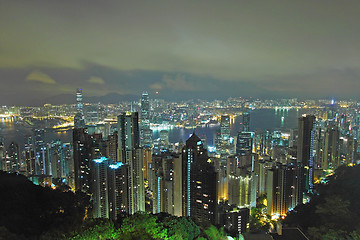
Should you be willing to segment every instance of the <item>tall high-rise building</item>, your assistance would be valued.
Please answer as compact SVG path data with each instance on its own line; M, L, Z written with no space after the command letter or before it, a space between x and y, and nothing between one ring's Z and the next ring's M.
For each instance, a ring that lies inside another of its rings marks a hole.
M49 170L48 168L49 164L46 162L48 161L47 156L47 149L46 145L44 141L45 134L45 130L43 129L35 129L34 132L34 138L35 152L36 166L35 164L36 170L36 175L44 175L49 174Z
M73 151L73 145L70 143L63 143L61 150L61 154L62 170L63 171L62 174L66 177L62 179L63 182L64 180L66 184L72 188L75 189L75 184L74 180L75 180L74 174L74 170Z
M75 128L73 131L73 146L74 168L75 186L75 190L78 191L90 192L90 186L91 178L90 174L91 156L91 141L86 129L82 128Z
M91 161L91 175L92 181L91 188L93 204L93 214L95 218L109 218L116 220L119 215L120 214L129 212L129 201L128 170L128 166L120 162L114 162L110 159L105 157L100 157Z
M235 153L234 152L234 149L232 140L230 137L230 116L228 115L223 115L221 116L220 131L220 145L218 146L216 146L216 151L221 154L221 155L223 158L224 159L231 154Z
M20 149L18 144L14 142L11 142L9 146L7 151L8 153L8 167L7 171L16 172L18 172L20 169Z
M48 144L48 151L50 167L50 175L52 175L52 178L59 179L65 179L65 162L63 157L62 159L62 142L59 140L52 142Z
M145 211L145 200L144 177L144 153L143 149L139 147L140 143L139 131L138 114L137 112L127 112L118 116L118 160L129 165L129 185L130 191L129 195L130 201L130 209L129 213L132 214L139 211Z
M27 172L28 176L35 175L36 173L36 166L35 157L35 153L33 145L33 137L31 136L27 136L24 150L25 161L27 169Z
M109 163L107 158L103 157L96 159L92 160L91 165L91 180L92 178L91 188L93 204L93 213L95 218L109 218L109 202L108 193L109 189L108 184L108 169Z
M222 115L221 118L220 128L221 134L222 139L227 140L230 138L230 116L228 115Z
M110 135L108 137L106 147L106 156L112 160L113 162L117 162L118 160L118 153L117 155L118 149L118 133L117 131Z
M298 134L297 157L297 161L303 165L304 169L305 179L305 183L303 187L305 191L312 191L313 186L314 172L314 142L316 127L316 121L315 116L311 115L307 115L300 118L298 124Z
M187 140L182 152L182 215L194 217L196 219L201 222L209 222L214 223L215 219L216 197L216 172L214 167L209 160L206 149L203 146L201 139L193 133L191 137Z
M150 128L150 109L149 96L147 92L143 92L142 94L141 101L141 113L140 118L141 116L140 133L140 146L148 148L152 148L152 131Z
M253 179L252 180L251 172L247 171L246 168L237 168L234 173L229 175L228 185L229 191L229 203L230 205L234 205L240 208L246 207L249 208L252 201L251 196L251 183Z
M328 125L325 134L323 160L323 169L336 169L340 164L340 141L339 136L340 138L340 133L338 127L334 125Z
M0 136L0 170L5 171L7 171L6 166L6 149L4 145L3 139Z
M77 101L76 108L77 111L74 118L74 127L77 128L84 128L85 126L85 121L83 109L83 101L82 103L83 98L82 93L82 89L78 88L76 94L76 103Z
M250 113L248 112L244 112L242 116L242 131L245 132L249 132L250 130Z
M279 215L283 216L286 215L289 210L291 210L300 203L302 203L302 199L301 178L299 178L299 174L302 172L301 165L295 164L286 165L278 164L271 169L267 170L266 190L267 194L267 214Z
M181 193L175 191L175 179L174 174L176 170L176 162L181 161L180 154L170 153L166 152L159 155L154 154L149 171L149 184L152 194L153 213L165 212L175 216L177 205L175 200Z
M50 171L49 173L52 177L54 181L65 183L70 187L74 187L74 181L73 158L73 151L71 143L63 143L59 140L55 140L47 144L48 152L48 157L50 166L49 167Z
M239 155L248 155L252 153L254 149L254 135L256 135L252 132L238 132L236 144L236 154Z
M129 166L120 162L115 162L117 163L112 162L109 166L108 171L108 179L107 177L109 190L108 193L110 215L108 216L112 219L116 220L119 214L124 213L130 212L129 205L130 207L129 198L129 192L130 194L129 187Z
M141 119L144 126L150 126L150 111L149 96L147 92L143 92L142 94L141 101Z

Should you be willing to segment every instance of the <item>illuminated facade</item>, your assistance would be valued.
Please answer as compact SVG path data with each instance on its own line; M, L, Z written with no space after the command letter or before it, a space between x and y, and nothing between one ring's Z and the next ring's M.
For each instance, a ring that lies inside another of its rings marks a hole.
M292 164L286 165L278 164L267 171L266 187L267 197L267 213L271 215L284 216L298 204L302 203L302 192L301 185L302 185L300 176L302 171L302 168L300 164Z
M239 155L248 155L254 152L254 135L256 135L252 132L238 132L236 146L236 154Z
M249 132L250 130L250 113L248 112L244 112L242 116L242 132Z
M303 165L304 169L304 185L303 187L304 191L312 191L313 186L314 174L314 142L316 127L316 120L315 116L311 115L307 115L300 118L298 122L298 134L297 157L297 161Z
M35 129L34 132L34 136L35 156L35 171L36 175L48 175L50 170L48 169L49 164L47 164L48 159L47 158L48 154L47 153L47 148L44 140L45 134L44 129Z
M74 127L77 128L85 128L85 122L83 108L83 101L82 103L83 98L82 93L82 89L78 88L76 94L76 110L77 110L76 114L74 118Z
M73 129L73 146L74 166L75 188L76 191L90 192L90 171L91 149L91 142L88 134L86 129L81 128L79 129Z
M340 141L339 136L340 138L340 133L338 127L332 124L330 124L327 128L325 134L324 147L323 162L322 167L323 165L323 169L336 169L340 164Z
M175 216L176 208L178 207L175 203L175 198L182 193L176 191L175 176L176 166L176 162L181 161L180 155L173 153L164 153L160 155L153 155L150 172L149 183L153 196L152 201L153 199L153 213L165 212Z
M129 213L132 214L139 211L145 211L145 199L144 176L144 150L140 146L139 126L138 119L138 112L128 112L122 114L118 116L118 160L129 165L129 184L130 192L129 196L130 200Z
M142 94L141 101L141 113L140 118L141 116L140 133L140 146L147 148L151 148L152 146L152 131L150 128L150 109L149 96L147 92L143 92Z
M214 166L209 160L206 149L203 146L201 139L193 133L191 137L187 140L182 152L182 215L194 217L196 219L201 222L209 222L214 223L215 219L216 197L216 174Z
M95 218L109 218L116 220L119 214L129 212L129 201L128 170L128 166L120 162L114 163L111 159L104 157L92 160L91 170L92 180L92 186L93 212Z

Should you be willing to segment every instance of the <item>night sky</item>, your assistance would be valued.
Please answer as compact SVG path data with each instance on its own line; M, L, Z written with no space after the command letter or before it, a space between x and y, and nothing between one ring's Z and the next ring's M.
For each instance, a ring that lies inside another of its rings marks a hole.
M37 104L41 100L50 102L53 96L68 98L68 94L75 94L76 87L82 87L85 96L101 96L113 93L124 95L140 95L142 91L148 91L151 97L157 90L160 98L171 99L205 98L210 99L242 96L247 97L313 97L358 98L360 86L360 1L327 0L241 1L167 1L73 0L0 0L0 79L1 85L0 104Z

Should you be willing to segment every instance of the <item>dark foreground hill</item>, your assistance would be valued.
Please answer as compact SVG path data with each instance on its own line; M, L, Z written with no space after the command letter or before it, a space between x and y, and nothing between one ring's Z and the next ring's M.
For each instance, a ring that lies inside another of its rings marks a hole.
M204 225L200 226L194 223L190 218L182 217L177 217L162 213L158 214L139 213L129 216L119 216L118 221L114 222L107 219L94 219L87 217L91 211L89 204L89 197L80 193L75 194L65 188L61 187L54 189L35 185L24 176L17 174L11 174L0 171L0 240L45 240L58 239L63 240L67 239L78 240L117 239L178 239L176 240L187 239L226 239L224 232L211 225Z
M284 223L291 226L299 226L307 232L311 238L315 240L320 239L335 239L339 240L344 239L348 240L352 239L356 240L360 238L360 165L352 167L343 166L338 168L332 176L328 177L325 183L318 185L315 190L310 202L306 204L300 205L291 212L285 220Z
M9 239L13 234L17 237L13 239L36 239L43 234L47 232L66 232L73 231L75 227L82 224L88 204L88 198L82 194L75 194L69 191L54 190L50 188L35 185L24 176L16 174L10 174L0 171L0 236L4 239ZM7 233L9 236L5 237Z

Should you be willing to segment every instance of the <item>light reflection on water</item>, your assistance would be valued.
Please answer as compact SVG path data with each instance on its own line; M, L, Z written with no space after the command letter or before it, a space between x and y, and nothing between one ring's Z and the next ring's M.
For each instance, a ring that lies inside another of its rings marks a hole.
M279 110L271 109L255 109L250 112L250 131L261 130L286 130L297 127L298 118L307 111L300 109ZM17 142L23 148L25 141L25 136L33 134L32 129L19 124L15 124L15 122L2 119L0 122L0 137L4 137L6 146L7 146L13 141ZM202 138L206 137L208 145L213 146L216 133L220 128L218 124L217 126L207 127L203 126L197 127L195 131L198 136ZM47 130L45 134L45 140L49 142L56 139L59 139L64 142L72 142L72 130L61 131L57 130ZM189 136L193 133L194 129L176 128L168 129L169 133L169 141L175 143L181 140L185 142ZM240 129L242 118L241 116L237 116L233 124L231 124L231 135L235 136ZM154 139L159 138L160 130L154 130L153 135ZM284 117L282 122L282 117Z

